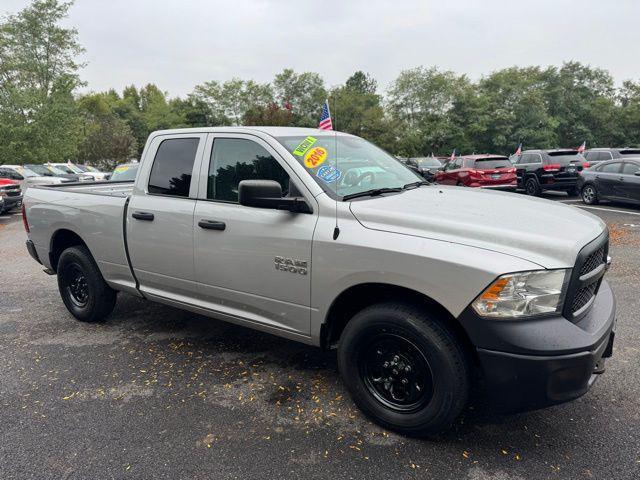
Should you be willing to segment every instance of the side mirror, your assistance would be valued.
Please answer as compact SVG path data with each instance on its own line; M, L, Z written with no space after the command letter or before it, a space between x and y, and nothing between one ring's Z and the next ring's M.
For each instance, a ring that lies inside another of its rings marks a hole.
M635 172L634 175L636 176L640 176L640 170L639 170Z
M284 210L301 213L312 213L311 209L303 197L282 197L282 186L278 182L271 180L244 180L239 183L238 190L239 203L244 206Z

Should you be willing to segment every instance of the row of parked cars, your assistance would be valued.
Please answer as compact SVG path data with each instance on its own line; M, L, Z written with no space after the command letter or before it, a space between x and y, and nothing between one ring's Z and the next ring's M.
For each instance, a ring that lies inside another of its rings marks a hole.
M425 179L446 185L507 190L524 190L528 195L537 196L546 190L565 191L572 196L580 195L583 201L588 204L593 204L601 200L612 200L640 204L640 148L595 148L587 150L584 154L574 149L547 149L525 150L509 157L489 154L459 156L450 158L430 157L401 159L408 167L421 174Z

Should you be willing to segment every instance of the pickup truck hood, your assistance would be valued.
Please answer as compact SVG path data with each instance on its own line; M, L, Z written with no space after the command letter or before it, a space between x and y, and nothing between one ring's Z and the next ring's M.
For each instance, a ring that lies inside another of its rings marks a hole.
M507 254L535 263L545 268L557 268L572 267L581 248L597 237L606 229L606 225L597 217L577 208L557 202L510 193L458 187L425 186L401 193L351 201L350 209L358 221L366 228L457 243Z

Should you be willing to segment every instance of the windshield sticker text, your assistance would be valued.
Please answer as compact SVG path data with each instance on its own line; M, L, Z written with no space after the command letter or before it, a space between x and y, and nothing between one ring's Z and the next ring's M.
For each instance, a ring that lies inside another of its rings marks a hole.
M314 137L308 136L297 146L293 152L294 155L299 156L303 156L317 141L318 140Z

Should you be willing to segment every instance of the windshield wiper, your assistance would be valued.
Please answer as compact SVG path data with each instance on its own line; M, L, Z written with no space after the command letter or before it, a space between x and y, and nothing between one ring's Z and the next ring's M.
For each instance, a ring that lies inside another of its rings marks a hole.
M343 196L343 202L354 198L368 196L377 196L385 193L400 192L404 189L399 187L394 187L390 188L388 187L382 188L372 189Z
M406 184L401 189L406 190L415 188L419 188L420 186L427 185L431 185L431 183L425 180L421 180L423 181L418 181Z

